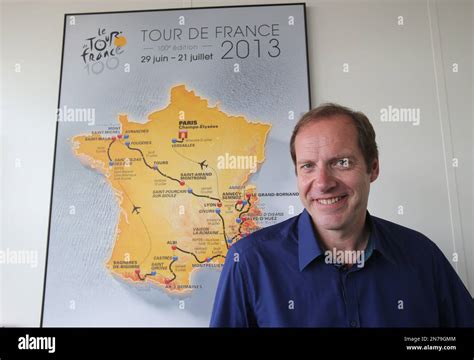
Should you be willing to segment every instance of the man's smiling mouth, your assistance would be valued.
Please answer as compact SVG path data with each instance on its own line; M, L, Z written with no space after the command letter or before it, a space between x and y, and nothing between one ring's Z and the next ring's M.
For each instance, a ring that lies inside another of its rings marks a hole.
M317 202L322 205L330 205L334 204L338 202L347 196L348 195L343 195L339 196L330 198L324 198L316 199Z

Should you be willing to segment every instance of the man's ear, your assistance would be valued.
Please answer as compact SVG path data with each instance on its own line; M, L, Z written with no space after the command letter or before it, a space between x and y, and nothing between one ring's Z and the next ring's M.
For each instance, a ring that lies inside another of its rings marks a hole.
M370 174L370 182L371 182L375 181L378 177L380 169L380 164L378 158L373 160L371 169Z

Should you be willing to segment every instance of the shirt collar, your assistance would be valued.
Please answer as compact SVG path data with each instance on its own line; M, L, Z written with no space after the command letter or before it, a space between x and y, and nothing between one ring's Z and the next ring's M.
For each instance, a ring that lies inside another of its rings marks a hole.
M396 264L393 254L389 250L388 246L388 242L385 240L385 236L377 218L373 216L367 211L367 221L369 225L370 229L370 234L372 251L376 251L381 254L391 262L391 263Z
M319 243L317 234L314 230L311 216L305 208L300 215L298 221L298 240L299 268L301 272L307 265L320 256L324 255L324 252ZM370 229L370 235L367 247L366 259L368 259L375 250L380 253L393 263L396 263L388 250L383 239L383 235L377 224L376 218L372 217L367 210L366 220Z
M318 257L324 254L323 250L321 248L317 239L317 236L314 230L311 217L305 208L300 215L298 221L298 240L299 262L299 266L300 272L311 262Z

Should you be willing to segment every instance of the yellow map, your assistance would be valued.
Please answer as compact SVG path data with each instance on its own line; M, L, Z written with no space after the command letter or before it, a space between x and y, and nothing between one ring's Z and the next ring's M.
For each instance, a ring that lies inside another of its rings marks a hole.
M114 191L120 210L114 246L106 265L115 276L134 282L150 282L170 292L184 294L202 285L191 283L191 276L195 271L205 268L222 266L229 247L244 236L258 229L257 217L263 212L258 208L259 201L255 186L248 184L249 177L265 160L265 144L271 125L267 123L250 122L243 116L230 116L221 111L218 106L210 107L207 100L198 96L183 85L172 87L169 105L165 108L149 114L146 122L142 123L130 120L125 113L118 116L119 128L79 135L72 138L72 147L75 154L85 165L102 173Z

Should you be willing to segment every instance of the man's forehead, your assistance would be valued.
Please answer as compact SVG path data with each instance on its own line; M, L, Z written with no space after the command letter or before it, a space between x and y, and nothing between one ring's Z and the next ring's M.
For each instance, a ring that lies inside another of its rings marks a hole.
M302 137L299 142L296 143L297 150L302 151L309 151L314 152L326 148L336 149L343 148L347 148L348 141L343 138L336 137L322 136L309 136L305 137Z
M352 149L346 147L336 148L309 148L303 149L297 152L297 162L315 161L317 159L322 160L329 161L346 158L353 159L358 158L358 152Z
M322 134L330 133L349 132L357 132L356 128L352 120L348 116L342 115L335 115L330 117L325 117L314 119L302 126L299 131L297 136L301 134L301 135L315 132Z
M295 145L301 145L305 147L319 147L331 145L351 145L349 146L357 145L357 131L350 119L343 118L341 119L322 119L306 125L299 131L295 139Z

